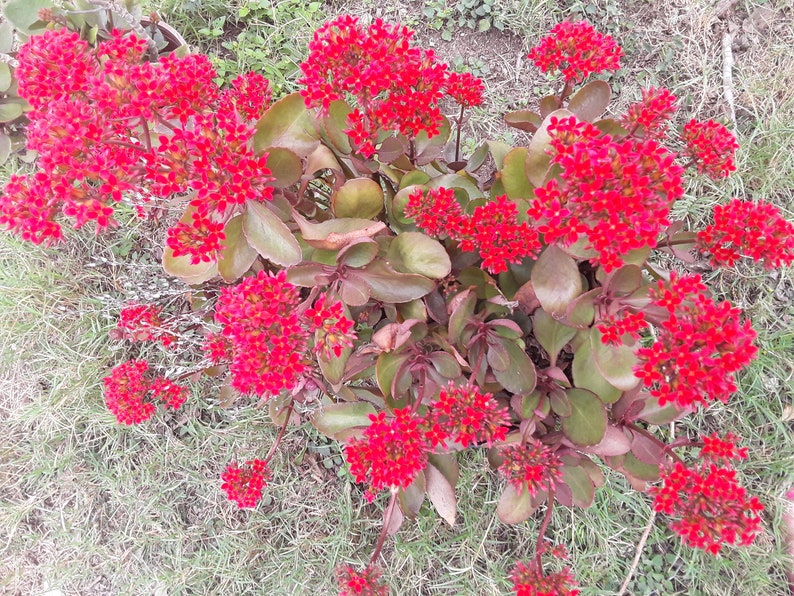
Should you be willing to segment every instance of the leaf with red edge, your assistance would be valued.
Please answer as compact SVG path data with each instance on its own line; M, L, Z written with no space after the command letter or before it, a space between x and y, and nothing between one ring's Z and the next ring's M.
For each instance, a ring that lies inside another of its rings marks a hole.
M641 433L632 430L633 436L631 443L631 453L641 462L657 466L663 463L665 457L662 445L658 442L653 440Z
M375 217L382 211L384 204L383 190L379 184L370 178L363 177L348 180L331 195L331 207L334 214L337 218L352 218L371 219Z
M368 414L376 414L375 408L367 402L343 402L325 406L314 414L310 419L311 424L319 431L329 438L333 438L342 431L356 427L367 427L372 423Z
M429 454L428 458L430 463L442 473L449 484L454 488L457 484L460 477L460 470L456 455L447 453L440 454Z
M622 455L629 452L632 446L632 442L626 434L622 427L616 427L608 424L605 431L604 436L599 443L591 447L587 448L587 451L601 457Z
M257 152L262 152L271 147L281 147L289 149L301 157L306 157L314 151L319 144L319 135L316 129L315 119L307 109L303 98L300 93L295 92L273 103L256 124L256 132L254 136L254 147Z
M496 512L499 520L508 525L515 525L520 523L529 519L538 508L540 504L535 502L528 490L524 489L518 493L514 485L508 483L499 498L497 505Z
M590 122L592 122L603 115L609 105L611 97L611 90L609 84L601 80L593 80L586 84L575 94L571 98L567 107L578 119Z
M544 310L551 315L563 316L569 304L582 293L582 280L576 262L555 245L549 245L541 254L531 271L531 279L534 291Z
M580 466L564 465L561 470L564 483L570 488L572 497L573 504L582 508L586 508L593 504L595 492L595 487L588 473Z
M562 349L576 334L577 330L566 326L551 317L545 310L540 309L535 311L533 319L533 327L536 339L546 351L549 356L550 362L550 366L555 366L558 354Z
M404 515L410 519L414 519L421 508L426 492L426 478L423 471L419 471L414 479L413 483L407 487L398 491L398 500L400 508Z
M596 445L602 441L605 435L607 424L607 414L603 404L596 394L583 389L573 388L566 391L571 407L571 415L567 417L561 417L563 435L575 444L582 447Z
M502 344L506 351L509 357L509 366L504 370L499 370L493 367L493 373L499 383L507 390L513 393L529 393L535 388L537 376L534 364L522 347L516 341L504 340Z
M272 184L277 188L284 188L296 184L300 179L303 174L303 164L299 156L289 149L281 147L273 147L268 149L267 166L275 180Z
M533 186L538 187L543 186L546 181L546 177L549 167L551 158L548 151L551 145L551 137L547 130L552 117L560 118L565 118L572 115L570 111L563 109L559 109L551 112L545 116L543 121L537 132L534 135L527 149L525 168L526 175Z
M542 122L542 118L537 113L527 110L518 110L504 114L504 122L509 126L526 132L533 133L539 128Z
M598 395L602 402L607 403L612 403L616 401L620 398L622 392L618 389L610 384L603 376L596 365L592 355L591 345L589 339L589 333L585 335L585 339L574 352L574 357L572 367L572 373L575 386L581 388L586 389Z
M591 330L591 346L593 359L599 371L610 384L623 391L628 391L636 387L640 380L633 372L639 361L632 347L623 344L616 346L609 344L605 344L601 341L602 333L594 326Z
M512 150L505 156L501 173L501 180L508 198L512 199L529 198L533 196L534 191L534 187L527 176L526 168L527 148L519 147Z
M242 228L249 245L253 247L260 255L272 262L283 267L289 267L298 263L302 260L302 251L300 245L294 235L280 218L264 205L248 200L242 220Z
M450 526L454 526L457 512L457 501L454 488L449 482L442 472L429 463L424 470L426 482L426 491L429 499L439 514Z
M242 227L243 217L237 216L228 221L224 229L225 238L219 257L218 270L222 278L228 283L235 281L241 277L253 264L258 254L256 250L249 245L243 233Z

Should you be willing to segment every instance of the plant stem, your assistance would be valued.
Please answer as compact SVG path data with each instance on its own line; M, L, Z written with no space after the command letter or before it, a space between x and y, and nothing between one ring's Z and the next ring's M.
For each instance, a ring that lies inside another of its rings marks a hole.
M629 423L625 425L633 432L640 434L651 441L655 443L662 448L663 453L667 454L675 461L683 464L683 461L674 453L668 449L669 445L646 430L633 423Z
M369 566L373 565L377 559L380 553L384 543L397 500L397 488L392 488L391 491L390 501L384 514L383 525L374 551L370 559Z
M286 416L278 435L268 454L264 460L266 466L273 457L285 434L287 426L291 417L292 412L294 407L294 401L290 401L288 408L287 406Z
M464 107L465 106L461 105L460 112L457 122L456 141L455 162L459 161L460 157L460 151L461 131L463 120L464 111Z
M554 496L555 492L553 487L550 487L547 502L547 510L540 528L538 534L536 546L535 560L538 570L542 570L541 556L545 551L546 549L544 541L545 535L551 520L553 509Z
M560 93L558 100L558 109L562 108L564 102L570 94L573 89L573 81L569 79L565 83Z

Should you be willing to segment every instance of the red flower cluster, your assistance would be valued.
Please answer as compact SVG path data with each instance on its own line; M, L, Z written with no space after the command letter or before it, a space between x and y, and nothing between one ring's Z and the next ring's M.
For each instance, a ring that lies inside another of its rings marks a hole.
M140 423L151 418L155 411L157 402L161 402L168 408L177 409L186 401L188 389L159 376L152 380L146 374L149 369L147 361L132 360L114 367L109 375L103 379L105 387L105 401L108 408L115 416L119 423L130 425Z
M215 321L223 326L220 334L211 334L203 348L213 363L231 360L232 385L240 392L268 396L277 395L280 391L293 389L312 368L308 358L310 335L317 332L315 351L324 353L327 358L340 355L344 346L351 347L357 336L353 330L354 323L344 316L344 307L339 301L326 306L324 297L317 299L314 307L303 312L298 307L300 300L298 288L286 281L285 270L273 275L260 270L257 276L246 278L236 286L223 288L216 307Z
M469 73L458 73L450 72L447 78L445 91L455 102L464 107L472 107L481 105L483 102L484 85L481 79Z
M176 338L171 332L167 331L161 317L162 308L155 305L132 304L124 307L120 312L117 328L122 330L125 338L131 341L159 341L165 348L173 344Z
M265 461L258 459L245 462L244 467L238 467L234 462L227 467L220 477L223 481L222 488L227 494L228 499L237 503L239 508L254 508L261 498L263 489L272 475Z
M483 267L494 275L507 270L508 263L520 263L522 259L528 256L536 257L541 247L537 231L526 222L518 222L518 206L504 195L476 208L471 216L465 215L457 202L451 189L442 188L426 191L420 188L411 193L405 208L405 215L416 219L417 225L429 235L438 236L445 234L460 243L460 248L465 252L478 252L483 260Z
M213 82L215 73L206 55L167 56L152 64L145 59L147 44L128 33L113 31L111 39L92 48L67 29L55 29L31 37L20 49L18 75L20 92L35 108L29 115L28 146L39 153L37 175L12 177L0 200L0 223L36 244L61 239L62 231L55 218L60 213L73 219L77 228L92 220L100 230L113 225L113 203L129 192L165 198L176 192L195 190L193 219L170 230L168 242L176 255L190 255L192 263L215 260L224 238L223 226L247 200L265 200L273 196L266 155L254 155L248 144L255 130L249 120L259 117L270 100L267 82L257 74L238 78L231 89L222 93ZM155 130L168 130L167 134L156 134Z
M706 289L699 275L679 277L672 273L669 285L660 280L650 291L652 305L666 309L669 315L658 326L657 340L652 346L639 348L636 353L641 362L635 373L647 387L654 387L650 392L662 405L672 402L682 409L701 404L705 405L714 400L725 402L736 389L734 374L745 366L755 357L757 349L753 344L756 335L749 321L740 322L741 311L726 301L717 303L703 294Z
M648 491L654 496L654 510L679 518L670 525L671 529L680 535L687 545L715 554L719 552L724 544L749 545L760 530L761 520L759 513L765 509L756 497L748 497L745 489L740 486L736 478L736 472L728 467L729 460L746 458L746 449L738 449L735 445L735 437L728 435L724 440L714 435L703 439L705 444L700 454L704 459L699 467L692 469L679 462L662 473L663 486L653 487ZM723 468L717 465L721 459L725 462Z
M490 448L493 442L505 439L510 418L507 408L501 407L498 401L489 393L481 393L477 387L470 385L456 388L451 381L449 387L441 389L438 398L431 406L426 418L428 439L434 447L452 439L464 447L485 442Z
M545 575L540 567L534 560L527 564L518 561L510 575L516 596L577 596L580 591L574 587L577 585L569 569L565 568L561 572Z
M639 339L641 331L647 328L647 324L644 313L640 311L634 312L624 311L621 317L612 316L602 319L597 326L602 335L601 339L602 343L606 344L621 345L623 342L623 337L627 334L635 339Z
M669 225L668 215L671 206L683 193L682 168L674 163L675 156L652 139L628 139L616 141L609 135L603 135L592 124L577 121L574 116L562 119L552 118L548 131L552 138L553 162L561 167L560 179L552 179L543 187L536 189L528 214L536 221L546 243L562 240L573 243L583 233L590 242L587 247L600 253L590 261L599 264L608 272L623 265L622 256L633 250L647 246L654 247L661 229Z
M353 108L347 119L350 128L345 131L363 156L370 157L375 153L383 131L394 131L411 139L423 131L430 137L437 135L443 119L438 103L446 93L463 106L479 105L482 101L482 82L473 75L448 73L446 65L438 62L433 51L412 47L413 32L404 26L387 24L378 18L369 26L361 25L357 18L347 15L329 22L318 29L309 45L309 57L300 66L304 76L298 81L305 87L301 90L307 107L319 107L325 113L333 100L347 100Z
M373 501L377 492L388 487L407 487L413 482L416 474L425 468L429 448L421 427L422 420L414 416L409 408L394 410L394 418L387 421L385 412L369 415L371 423L364 432L364 439L349 439L344 453L352 473L358 483L368 482L369 486L365 494L368 501Z
M388 596L390 592L389 587L380 581L382 573L378 567L373 565L369 565L361 571L357 571L352 567L348 565L337 569L337 579L339 590L339 596Z
M561 467L563 462L550 448L540 443L530 442L512 444L502 448L499 453L504 462L499 466L500 473L507 478L508 482L514 486L519 493L526 489L534 497L538 491L552 490L562 479Z
M714 223L698 233L697 239L701 250L710 254L715 265L731 266L743 256L748 256L756 262L762 262L767 270L794 262L794 224L784 219L776 207L763 201L753 202L733 198L727 205L719 205L714 208Z
M677 98L667 89L650 87L642 90L642 100L629 106L627 112L620 119L621 125L628 130L630 134L634 134L641 129L643 137L648 138L660 139L665 138L667 133L666 128L668 123L675 111Z
M727 176L736 169L733 160L736 150L740 147L734 135L723 125L712 120L701 122L693 119L684 126L682 138L686 145L685 153L697 164L699 172L704 173L714 179L719 179Z
M326 306L326 296L320 296L315 302L314 306L306 310L304 316L316 334L314 351L329 360L332 356L339 357L345 347L352 348L357 337L354 329L354 322L345 316L344 306L339 300Z
M620 69L619 61L623 53L621 49L610 36L598 33L589 23L565 21L558 24L550 31L550 35L542 39L538 45L529 52L528 56L544 73L561 71L566 81L581 82L591 74Z

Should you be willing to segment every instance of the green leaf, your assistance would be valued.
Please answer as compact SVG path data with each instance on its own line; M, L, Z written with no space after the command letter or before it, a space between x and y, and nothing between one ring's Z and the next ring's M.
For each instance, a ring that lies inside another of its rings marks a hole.
M225 240L219 257L218 270L222 278L228 283L235 281L241 277L251 267L257 256L257 251L250 246L243 234L242 228L243 216L235 216L224 227Z
M587 452L595 454L602 457L622 455L628 452L631 448L631 441L627 436L623 429L614 426L608 425L603 438L598 444L588 448Z
M391 397L391 388L395 377L400 366L406 362L411 356L405 353L383 352L378 358L376 366L376 377L378 385L381 391L386 398Z
M494 141L488 140L486 142L490 152L494 160L497 170L501 170L503 167L505 157L512 149L511 145L500 141Z
M32 34L36 30L43 29L43 26L34 30L30 27L40 21L38 13L41 9L49 8L53 8L54 4L49 0L12 0L7 3L3 9L3 14L10 23L18 30L28 35Z
M369 178L356 178L349 180L331 195L331 207L334 214L337 218L354 218L371 219L375 217L382 211L384 204L384 195L380 184Z
M570 116L572 113L564 109L558 109L548 114L544 119L540 127L534 135L527 149L527 156L525 166L526 175L533 186L538 187L542 186L545 182L551 158L547 151L550 146L551 138L547 130L552 117L563 118Z
M338 252L338 262L349 267L358 268L362 267L373 261L378 253L380 248L377 242L369 238L361 238L355 240Z
M330 250L338 250L360 238L369 238L386 229L386 225L382 222L359 218L336 218L318 223L310 222L296 213L292 215L300 229L304 241L314 248Z
M438 454L430 453L428 457L429 462L443 474L447 481L453 488L456 486L460 476L460 471L456 455L447 453Z
M589 475L582 467L566 465L562 469L563 482L571 489L573 504L583 508L588 508L593 503L595 492L595 487Z
M608 383L598 369L592 356L591 344L587 336L586 340L575 350L572 371L575 386L579 388L586 389L598 395L603 403L612 403L618 400L622 393L620 390Z
M664 406L660 406L658 399L652 396L648 396L645 400L643 409L637 414L637 418L655 425L664 425L674 421L686 415L688 411L679 409L675 403L669 403Z
M537 113L527 110L521 110L517 111L509 112L504 115L504 120L507 125L530 133L533 133L538 130L542 122L541 118Z
M611 273L605 284L609 294L619 297L623 297L628 296L641 287L643 281L641 268L636 265L624 265L612 273Z
M10 122L21 116L23 112L23 108L21 104L17 103L4 103L0 105L0 123Z
M561 418L563 434L571 441L577 445L585 447L599 444L604 436L607 424L607 415L603 404L596 394L583 389L573 388L566 391L571 404L571 416Z
M321 120L323 131L333 146L342 154L349 155L352 151L349 136L343 131L349 128L347 121L348 115L352 112L352 108L348 104L342 100L335 100L330 103L328 113L323 115Z
M398 500L401 510L405 516L411 519L415 518L421 508L426 492L426 483L425 476L423 471L419 471L411 485L398 491Z
M14 35L14 27L9 20L6 20L0 24L0 53L8 54L13 51Z
M477 295L469 289L466 289L454 296L450 303L450 309L451 311L448 326L448 339L453 345L459 342L464 326L471 320L477 299Z
M576 262L555 245L550 245L540 255L531 272L531 279L535 293L544 310L553 315L563 316L569 304L582 293L582 280Z
M284 188L297 183L300 179L303 173L303 164L299 156L289 149L281 147L273 147L268 150L267 166L276 180L273 184L276 188Z
M489 152L489 148L487 143L483 142L474 151L467 161L465 168L467 172L476 172L484 164Z
M420 275L413 274L399 273L390 268L386 262L378 259L363 268L356 271L356 276L365 281L369 284L371 296L377 300L389 303L400 303L418 299L424 296L435 288L435 283L431 280Z
M198 285L210 279L218 274L218 264L215 262L191 264L189 255L182 255L174 258L173 251L170 247L166 247L163 254L162 261L163 268L168 274L178 278L185 283L191 285Z
M536 372L534 364L521 346L515 341L504 341L503 345L509 356L509 360L510 364L506 370L499 370L493 369L494 375L499 383L508 391L515 393L529 393L535 388L536 382Z
M535 337L548 354L550 359L550 366L555 366L558 354L561 350L576 334L577 330L566 326L558 322L542 309L536 310L533 318Z
M509 152L504 158L503 167L501 171L501 180L508 197L513 200L523 198L529 198L533 196L535 188L528 178L525 165L527 157L527 149L522 147L518 147Z
M567 108L581 120L592 122L603 115L609 104L611 97L611 90L609 84L601 80L593 80L582 87L570 100Z
M451 127L449 121L446 117L442 116L442 122L439 128L439 134L429 137L426 131L423 130L418 133L415 140L416 162L419 165L424 165L429 163L438 157L449 139L451 131Z
M257 152L262 152L271 147L283 147L291 150L300 157L306 157L314 151L319 144L319 136L315 128L316 123L314 118L306 109L304 100L300 93L295 92L275 102L265 113L256 124L256 132L254 136L254 147Z
M305 170L305 174L311 178L315 177L316 173L324 170L333 170L338 172L342 172L342 167L333 152L326 146L321 144L308 156Z
M602 294L602 288L599 287L584 293L579 296L569 304L567 315L567 322L578 327L588 327L593 323L595 312L594 302L596 298Z
M431 502L439 514L450 526L454 526L457 512L457 501L454 488L446 478L442 472L429 463L424 470L426 482L426 492Z
M267 206L248 200L242 223L243 232L250 245L262 256L270 261L283 267L289 267L298 263L302 260L302 250L296 238L286 225Z
M11 85L12 81L11 71L9 65L0 61L0 93L6 92Z
M593 360L604 378L613 386L624 391L628 391L634 388L641 380L634 375L634 369L639 362L632 348L624 344L617 346L610 344L604 344L601 340L602 333L594 326L591 330L591 345Z
M10 155L11 153L11 139L4 133L0 132L0 165L4 164Z
M499 520L508 525L516 525L530 518L534 512L538 509L539 505L535 503L528 490L524 489L519 493L512 484L507 484L499 499L496 510Z
M422 185L426 183L430 180L430 176L425 172L421 170L413 170L408 172L400 179L399 190L402 190L408 187Z
M416 232L405 232L393 238L386 253L386 259L396 270L408 273L415 273L433 279L440 279L446 277L451 272L451 261L443 245L439 242L422 233Z
M350 428L359 427L368 427L371 423L369 414L377 414L375 409L370 403L359 401L338 403L325 406L309 419L311 424L329 438L334 438L337 434Z

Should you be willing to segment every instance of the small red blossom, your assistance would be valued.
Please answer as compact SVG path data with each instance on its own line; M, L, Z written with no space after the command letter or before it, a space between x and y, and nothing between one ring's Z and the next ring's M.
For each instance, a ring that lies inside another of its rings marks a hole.
M429 235L437 237L444 235L457 239L460 234L462 222L465 218L461 206L456 199L454 190L442 187L437 189L425 190L419 187L410 194L404 210L405 216L415 219L416 225Z
M744 201L734 198L726 205L715 206L713 214L714 222L698 233L697 240L701 251L711 255L712 263L717 266L732 266L745 255L770 270L794 262L794 224L784 219L776 207L763 201Z
M131 360L114 367L108 376L104 378L106 405L120 423L129 425L138 424L152 417L156 410L155 402L162 402L166 407L177 409L186 401L188 389L162 377L158 377L152 380L147 375L149 368L148 362L141 360Z
M175 336L164 328L164 324L160 316L162 311L161 307L155 305L131 304L124 307L120 312L117 328L123 331L126 338L131 341L160 341L164 347L170 346L175 341Z
M634 312L624 311L620 317L616 316L612 316L601 320L597 326L598 330L602 333L601 341L605 344L621 345L625 336L628 335L634 339L640 339L640 332L647 328L647 324L644 313L640 311Z
M733 160L736 150L740 147L734 135L723 125L713 120L702 122L693 119L684 126L682 138L686 146L685 154L697 163L698 171L705 174L714 179L718 179L726 177L736 169Z
M410 485L418 472L426 467L429 447L420 426L422 420L414 416L409 408L394 410L394 418L387 419L386 411L369 415L371 423L364 432L364 439L349 439L344 453L352 473L358 483L370 483L365 495L368 501L373 501L377 492L385 488L396 487L404 488Z
M161 377L156 379L151 385L152 397L153 400L162 402L166 408L177 409L181 407L185 402L188 396L188 389L164 378Z
M652 346L639 348L636 352L640 362L634 373L651 389L650 393L659 400L660 406L673 401L679 408L691 408L698 405L706 405L715 400L726 402L736 388L733 376L755 357L757 349L753 344L756 334L749 321L741 322L741 311L726 301L717 303L702 293L706 290L699 275L680 277L672 274L669 284L660 280L650 291L653 306L665 308L669 315L657 325L657 338Z
M314 306L305 311L304 317L308 322L309 330L316 333L315 352L322 355L327 359L334 357L340 357L345 347L352 348L357 337L354 329L354 322L346 317L344 311L344 305L338 300L326 307L326 296L320 296L315 302Z
M669 121L675 112L677 99L668 89L651 87L642 91L642 100L629 106L626 113L619 119L622 126L628 130L630 134L634 134L641 129L644 138L652 138L661 139L666 137L666 128Z
M499 467L499 471L519 493L526 489L533 498L538 492L554 489L558 482L562 481L562 461L549 447L540 443L528 442L508 445L499 450L500 455L503 459L503 463Z
M272 100L272 93L268 80L258 73L251 72L240 75L231 82L232 87L224 95L221 100L222 106L227 102L247 121L257 121L269 107Z
M760 531L761 521L759 513L765 509L756 497L748 497L746 490L738 484L735 471L727 467L728 460L746 457L746 449L736 449L734 437L730 435L722 439L714 435L704 438L705 445L701 453L706 458L697 468L689 468L679 461L671 467L662 470L662 485L653 487L649 491L654 498L654 510L678 518L670 526L689 546L703 549L712 554L717 554L725 544L749 545ZM716 464L722 459L727 463L722 468Z
M166 244L173 252L173 257L189 256L191 264L215 261L225 239L224 224L202 216L198 213L193 213L191 224L181 222L168 230Z
M518 561L509 576L513 583L513 590L516 596L577 596L580 591L574 587L577 585L568 567L559 572L546 575L535 560L525 564Z
M603 71L618 70L620 58L623 54L622 50L610 36L598 33L589 23L583 21L577 22L565 21L556 25L540 43L529 52L528 56L544 73L561 71L567 81L581 82L589 76Z
M337 579L339 590L339 596L388 596L390 592L389 587L380 581L382 572L376 565L370 565L359 571L348 565L337 568Z
M230 361L233 357L234 351L233 346L229 340L220 333L209 333L203 344L202 349L213 364L219 364L223 362Z
M455 102L464 107L472 107L481 105L483 102L484 85L481 79L469 73L458 73L450 72L447 78L445 91Z
M485 442L489 447L496 441L504 440L509 429L510 418L507 408L500 406L499 402L489 393L483 393L472 384L457 388L451 381L449 386L440 390L438 398L431 406L426 418L426 422L428 429L427 438L434 447L449 439L458 442L464 447Z
M237 503L239 508L255 508L262 497L262 491L271 477L271 473L265 461L259 459L255 459L245 463L242 468L233 463L229 464L221 476L223 483L221 487L227 494L228 499Z

